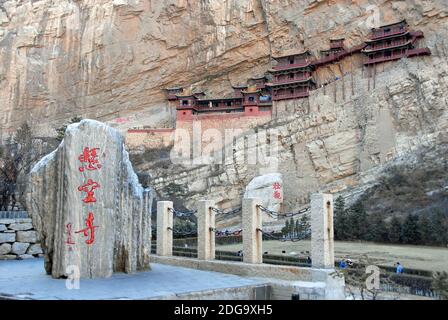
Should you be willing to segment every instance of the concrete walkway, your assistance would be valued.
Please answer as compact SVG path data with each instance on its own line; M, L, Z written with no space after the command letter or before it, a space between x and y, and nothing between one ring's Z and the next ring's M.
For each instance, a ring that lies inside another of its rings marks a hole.
M219 273L158 264L151 264L153 270L146 272L142 272L134 274L115 274L109 279L98 279L80 280L80 290L68 290L65 285L67 280L54 280L44 272L43 259L30 259L26 260L0 261L0 298L50 300L81 300L104 299L151 299L164 298L219 289L224 290L230 288L246 288L265 284L260 280L249 279L233 275Z

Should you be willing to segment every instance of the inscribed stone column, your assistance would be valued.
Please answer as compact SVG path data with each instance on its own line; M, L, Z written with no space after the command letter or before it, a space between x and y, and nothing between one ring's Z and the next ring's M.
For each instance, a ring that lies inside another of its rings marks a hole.
M261 200L257 198L243 198L242 207L242 226L243 248L243 261L247 263L256 263L254 264L262 263L262 233L257 230L262 229L262 215L261 211L257 206L261 204Z
M31 171L27 194L28 209L32 217L34 226L38 233L45 256L45 270L55 278L66 278L70 269L79 269L80 278L110 277L113 272L132 272L149 269L149 257L151 249L151 218L152 190L142 188L129 160L129 156L125 148L123 136L116 130L100 122L87 119L68 126L63 139L58 148L38 162Z
M312 266L315 268L334 269L334 240L333 217L333 196L329 194L316 193L311 195L311 227L312 231L311 242L311 250Z
M157 255L164 256L172 256L173 246L173 202L169 201L158 201L157 204Z
M215 260L215 232L210 229L215 229L215 214L210 208L214 206L214 201L210 200L200 200L198 203L197 211L198 231L198 259L203 260Z

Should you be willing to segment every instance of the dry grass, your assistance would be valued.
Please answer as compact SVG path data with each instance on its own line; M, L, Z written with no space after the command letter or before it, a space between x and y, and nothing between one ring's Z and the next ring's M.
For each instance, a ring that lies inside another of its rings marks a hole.
M361 242L349 242L335 241L335 254L337 259L344 258L349 258L356 262L361 255L366 255L374 261L377 265L392 266L398 261L405 267L433 271L448 271L448 248L422 246L402 245L391 245ZM282 250L286 251L285 255L298 255L304 257L308 256L306 252L310 250L310 241L291 242L269 241L263 241L263 251L272 254L282 255ZM232 245L218 246L217 250L234 251L242 250L242 244L234 244Z

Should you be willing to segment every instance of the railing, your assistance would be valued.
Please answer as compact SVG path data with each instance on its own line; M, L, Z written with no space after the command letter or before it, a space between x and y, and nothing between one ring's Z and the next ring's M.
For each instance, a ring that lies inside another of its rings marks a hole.
M407 54L405 53L401 53L397 54L393 54L389 56L384 56L376 58L370 59L372 58L366 59L368 60L364 62L364 65L373 64L377 63L382 62L399 59L405 56Z
M306 81L311 79L311 75L307 74L309 75L304 76L291 78L279 80L274 80L272 84L274 85L279 84L284 84L297 82L302 81Z
M417 48L413 49L410 49L408 50L406 55L409 57L419 55L430 55L431 53L430 49L428 48Z
M280 71L281 70L285 70L293 68L307 67L306 66L310 65L310 61L309 60L305 60L298 63L291 64L285 65L274 66L273 69L276 70Z
M376 32L372 35L370 37L371 40L375 40L380 38L395 35L405 33L408 31L407 28L394 28L389 31L385 32L386 31L378 31Z
M399 41L393 42L389 44L377 45L372 45L370 48L366 48L365 51L374 51L383 49L392 48L400 46L411 43L410 39L405 41Z
M273 100L275 101L288 99L303 98L304 98L309 96L309 92L299 92L301 93L290 94L286 94L273 96Z

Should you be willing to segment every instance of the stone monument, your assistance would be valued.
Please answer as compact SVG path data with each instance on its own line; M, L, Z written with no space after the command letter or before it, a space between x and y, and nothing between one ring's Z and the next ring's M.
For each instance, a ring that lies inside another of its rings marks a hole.
M253 178L246 187L244 198L256 198L261 199L261 205L268 209L276 212L280 212L283 201L283 185L282 174L278 173L270 173L264 175L258 176ZM272 221L277 219L266 214L265 213L263 219L267 222Z
M38 162L32 170L27 195L28 209L32 217L34 225L39 235L45 258L45 270L55 278L66 278L73 269L78 267L80 278L110 277L113 272L132 272L149 269L149 258L151 247L151 216L152 194L151 190L142 188L129 160L122 135L114 129L100 122L92 120L83 120L79 123L69 125L63 140L57 149Z

